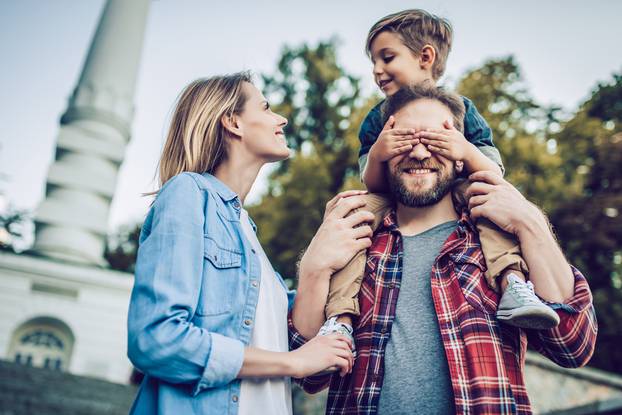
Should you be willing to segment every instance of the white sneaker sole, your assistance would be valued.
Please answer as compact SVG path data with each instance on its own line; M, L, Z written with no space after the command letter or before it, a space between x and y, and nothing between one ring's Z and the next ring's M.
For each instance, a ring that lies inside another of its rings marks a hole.
M555 311L545 306L525 306L514 309L508 310L498 310L496 315L498 320L502 321L507 324L517 327L529 329L536 329L540 330L545 329L549 329L557 326L560 321L559 317Z

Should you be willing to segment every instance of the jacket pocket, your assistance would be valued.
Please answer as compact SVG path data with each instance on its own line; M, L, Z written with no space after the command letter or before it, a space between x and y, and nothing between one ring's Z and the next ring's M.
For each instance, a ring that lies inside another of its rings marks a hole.
M242 261L243 253L229 244L219 243L207 235L204 239L204 265L202 287L196 312L200 316L211 316L231 312L241 288Z
M204 237L204 255L212 264L215 268L222 269L240 267L242 259L242 253L234 248L228 248L222 247L214 240L210 237Z

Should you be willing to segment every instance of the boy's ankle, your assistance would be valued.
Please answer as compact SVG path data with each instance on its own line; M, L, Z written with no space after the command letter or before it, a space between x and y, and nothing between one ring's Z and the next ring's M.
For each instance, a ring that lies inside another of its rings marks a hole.
M344 314L337 316L337 322L341 323L346 324L352 327L352 318L350 314Z
M512 274L516 276L525 283L527 281L526 276L520 271L519 271L512 269L505 269L500 275L498 278L499 287L500 287L502 293L505 292L509 283L508 278L509 275Z

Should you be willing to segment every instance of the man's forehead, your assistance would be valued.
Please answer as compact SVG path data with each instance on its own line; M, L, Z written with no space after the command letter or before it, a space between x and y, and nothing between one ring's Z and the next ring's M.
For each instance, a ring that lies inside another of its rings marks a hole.
M441 128L445 120L452 118L452 113L447 107L438 101L425 99L421 99L408 103L404 107L394 114L395 122L395 128L413 128L417 129L434 128Z

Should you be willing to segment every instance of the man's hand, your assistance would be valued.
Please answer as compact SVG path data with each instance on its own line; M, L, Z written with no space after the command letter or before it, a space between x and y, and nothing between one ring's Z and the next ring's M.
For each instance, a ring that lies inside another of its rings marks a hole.
M487 218L503 230L516 235L519 241L522 255L529 269L529 277L535 288L535 292L542 298L551 302L564 302L574 294L574 276L570 267L557 243L544 214L533 204L524 198L517 189L498 175L489 171L481 171L472 174L469 178L473 183L468 187L466 195L469 199L469 207L472 219Z
M473 144L466 140L463 134L455 128L451 122L445 121L443 125L444 129L428 129L420 131L414 134L414 137L420 139L423 144L431 151L453 161L461 161L468 160L476 148Z
M413 146L420 142L414 138L415 130L413 129L393 129L395 122L395 118L391 116L383 128L377 139L370 149L369 154L369 158L376 160L378 162L385 162L395 156L412 150Z
M311 242L300 263L300 271L311 274L333 273L344 267L357 252L368 248L371 244L372 228L364 223L373 221L373 213L362 210L348 216L350 211L364 207L365 203L361 199L349 197L350 196L366 193L362 191L347 191L339 194L327 203L323 222Z
M498 175L489 171L480 171L470 175L468 179L472 182L467 189L466 196L469 201L468 205L472 219L487 218L505 231L518 236L521 231L527 223L542 223L546 221L539 209L525 198L515 187Z

